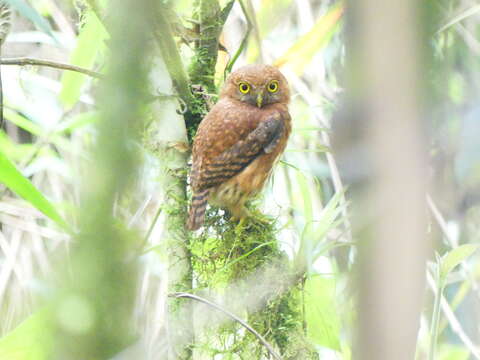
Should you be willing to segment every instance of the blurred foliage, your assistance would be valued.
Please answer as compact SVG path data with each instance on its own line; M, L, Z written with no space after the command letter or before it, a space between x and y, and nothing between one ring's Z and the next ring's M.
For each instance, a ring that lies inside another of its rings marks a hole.
M69 63L86 68L92 68L96 61L97 57L102 55L105 51L105 42L108 38L108 34L103 25L94 12L90 11L83 16L83 23L78 36L76 47L71 54ZM78 103L82 91L82 87L88 79L87 76L73 72L65 72L62 77L62 89L58 97L67 110L68 110Z
M56 222L67 231L68 227L55 208L30 181L21 174L15 167L4 155L0 153L0 182L2 183L18 195L22 197L50 218Z
M0 340L0 358L12 360L46 360L50 358L53 351L54 341L52 334L46 331L49 319L49 315L45 310L41 310L29 317L13 331Z

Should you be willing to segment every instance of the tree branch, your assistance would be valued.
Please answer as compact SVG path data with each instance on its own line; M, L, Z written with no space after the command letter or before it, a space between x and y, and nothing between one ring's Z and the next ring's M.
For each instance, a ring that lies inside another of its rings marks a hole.
M155 17L156 27L154 35L169 73L174 83L176 89L179 95L185 103L189 106L191 105L193 100L190 89L188 78L183 68L183 63L176 45L170 25L166 17L165 10L163 7L159 6Z
M282 360L280 356L278 355L270 344L254 329L247 323L243 320L234 314L218 305L208 300L193 294L181 292L176 292L178 293L169 294L169 297L180 298L188 298L205 304L223 313L232 319L239 323L255 336L267 349L270 354L277 360Z
M254 27L251 20L247 10L242 0L239 1L239 2L247 23L247 29L239 47L234 55L228 63L225 69L224 75L225 79L227 75L231 72L234 65L237 60L245 48L246 46L251 32Z
M225 7L221 10L218 0L204 0L197 3L196 10L195 19L199 21L199 25L198 30L200 34L199 40L195 49L195 57L190 72L190 76L193 84L201 85L205 87L208 93L216 93L215 82L215 66L217 62L217 58L219 49L219 38L227 19L235 2L234 0L229 1Z
M30 65L35 66L42 66L54 68L64 70L77 72L91 77L101 79L105 77L97 72L83 68L73 65L46 60L32 58L22 57L20 58L11 58L1 59L0 62L1 65L11 65L26 66Z

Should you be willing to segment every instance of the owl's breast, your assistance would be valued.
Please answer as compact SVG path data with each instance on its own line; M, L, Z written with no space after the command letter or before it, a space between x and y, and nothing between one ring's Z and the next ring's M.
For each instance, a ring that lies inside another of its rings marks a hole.
M249 199L257 195L263 188L270 175L275 164L285 149L291 128L288 128L283 137L275 149L270 153L265 153L259 156L239 173L224 183L213 189L210 196L209 202L217 206L226 207L230 209L241 206Z

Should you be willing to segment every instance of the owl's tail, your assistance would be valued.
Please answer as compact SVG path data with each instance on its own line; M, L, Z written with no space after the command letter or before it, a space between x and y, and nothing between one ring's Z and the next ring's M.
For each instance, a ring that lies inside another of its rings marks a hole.
M190 231L196 230L200 228L204 221L205 214L209 192L211 190L207 189L200 192L195 192L192 197L192 200L189 212L189 217L187 221L187 229L192 230Z

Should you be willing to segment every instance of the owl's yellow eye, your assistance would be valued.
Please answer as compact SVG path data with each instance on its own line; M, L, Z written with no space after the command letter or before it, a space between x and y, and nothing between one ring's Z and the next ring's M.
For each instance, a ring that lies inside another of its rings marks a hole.
M240 83L239 85L239 89L241 93L246 94L250 91L250 85L246 83Z
M279 85L278 81L274 80L269 83L268 87L267 87L269 92L274 93L278 91Z

